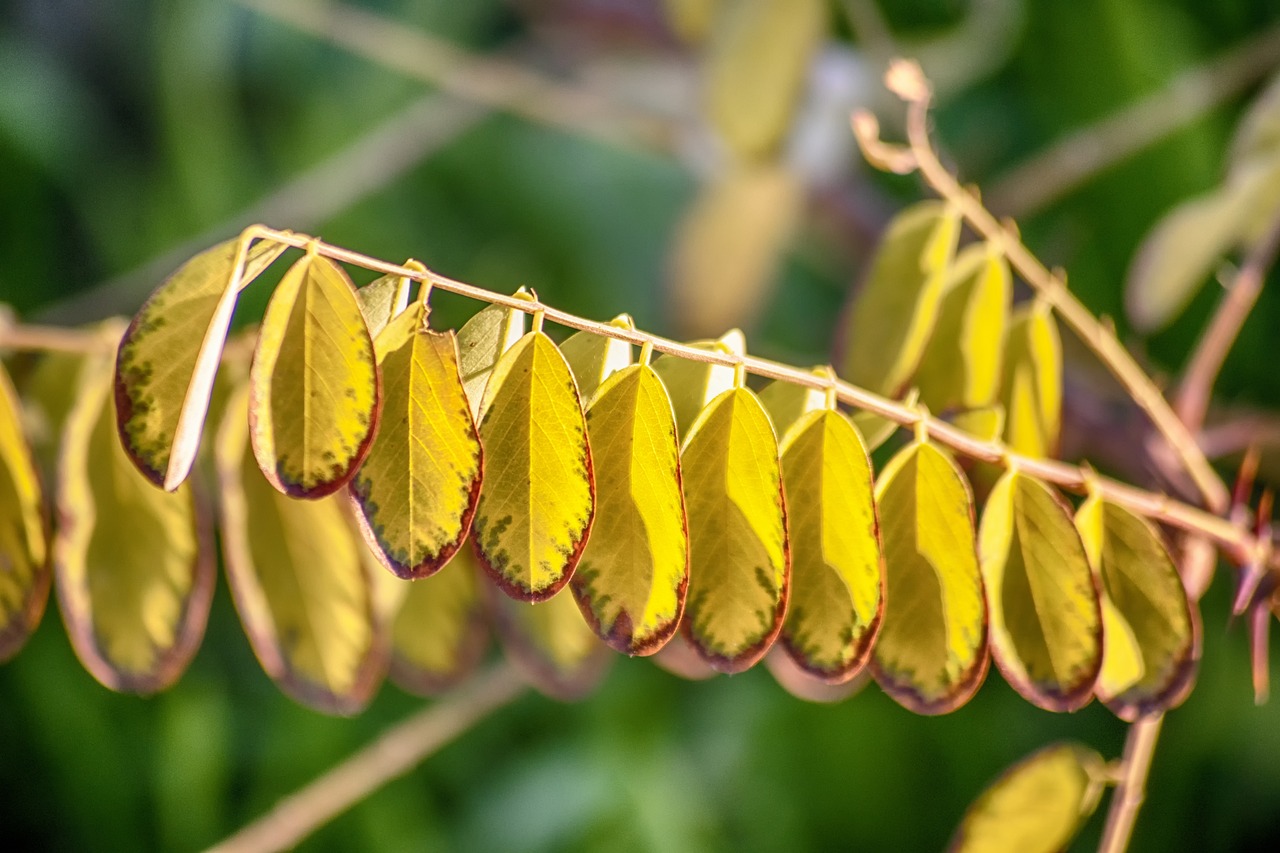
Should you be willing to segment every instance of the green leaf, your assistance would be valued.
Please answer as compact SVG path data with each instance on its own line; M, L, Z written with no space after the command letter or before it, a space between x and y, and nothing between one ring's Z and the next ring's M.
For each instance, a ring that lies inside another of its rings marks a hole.
M120 438L131 459L152 482L172 492L187 477L194 462L217 368L240 290L262 273L287 247L272 240L260 240L248 247L238 286L232 286L240 240L235 238L196 255L160 285L135 316L120 342L114 382Z
M410 282L407 277L396 275L385 275L357 290L357 300L371 337L376 340L385 327L397 316L407 308Z
M918 365L935 323L959 234L959 217L956 211L939 202L919 202L894 218L879 246L853 302L844 333L840 374L856 385L894 397L905 387Z
M709 364L671 355L662 355L654 360L653 367L666 387L671 399L679 433L683 439L699 415L710 401L734 385L734 369L730 366ZM689 344L696 348L738 356L745 356L745 337L740 330L733 329L715 341L697 341Z
M987 498L980 529L980 558L990 617L991 648L994 660L1011 686L1031 702L1050 711L1073 711L1089 703L1102 661L1102 625L1099 601L1090 564L1066 505L1044 483L1012 470L998 481Z
M791 426L808 412L823 408L826 394L821 390L783 380L774 380L767 384L758 395L761 403L769 415L776 434L784 437ZM827 379L826 368L814 368L811 372L818 378Z
M407 589L395 612L392 630L391 678L401 688L416 695L435 696L463 681L481 661L489 641L489 631L479 569L471 547L463 547L438 573L409 583L401 582Z
M802 668L828 682L837 683L849 680L866 665L882 617L884 577L869 456L860 436L847 418L836 410L825 409L808 412L789 429L780 445L786 492L790 495L788 520L792 562L791 599L780 639L787 651Z
M1061 425L1062 385L1062 365L1061 346L1056 323L1048 304L1035 301L1014 313L1006 339L1001 404L1005 412L1004 441L1014 451L1032 457L1051 457L1056 454Z
M1093 750L1076 744L1060 743L1041 749L1007 770L971 805L947 849L953 853L1054 853L1065 850L1097 806L1104 787L1104 760Z
M586 331L579 331L562 343L559 348L574 376L582 402L588 407L603 381L611 375L632 363L632 347L627 342ZM620 314L609 323L614 327L635 330L634 322L628 314Z
M600 682L614 656L590 628L571 595L562 594L532 605L501 595L493 595L495 624L506 655L529 682L546 695L565 702L583 698Z
M526 312L492 304L475 314L458 332L460 371L473 417L478 423L483 395L491 374L500 357L525 335L527 316ZM528 290L522 288L514 295L532 302L534 297Z
M717 20L705 68L707 116L735 155L744 160L761 159L775 152L790 128L793 113L797 110L812 57L826 30L827 10L823 0L736 0Z
M461 546L475 513L481 487L482 450L459 371L457 343L453 332L434 332L427 327L427 308L417 301L391 321L374 343L383 380L383 421L366 458L351 481L351 493L358 509L357 518L366 541L387 567L401 578L420 578L435 572L447 562Z
M173 683L185 668L201 642L208 614L215 580L208 521L186 483L170 494L155 488L137 469L120 444L112 387L112 364L104 358L87 358L78 384L77 399L65 422L57 492L58 529L52 548L59 600L73 648L91 674L110 689L142 693L158 692Z
M247 418L250 391L242 386L230 401L217 435L216 453L220 487L223 556L229 585L245 632L265 672L293 699L314 709L331 714L355 714L367 704L386 672L388 644L384 628L374 614L374 588L345 498L337 494L316 500L298 500L284 496L263 478L249 449Z
M10 659L19 651L39 622L44 611L50 584L47 535L48 525L44 510L44 500L34 457L23 433L21 403L4 368L0 364L0 662Z
M790 569L785 507L777 443L769 419L755 394L742 387L727 390L712 401L694 423L684 442L681 461L689 526L691 576L683 628L693 648L717 670L733 673L747 669L761 659L780 631L787 603Z
M595 514L595 488L585 420L573 375L559 350L545 333L534 330L501 356L487 385L482 403L479 429L486 456L485 478L473 523L477 554L485 570L507 594L530 602L550 598L569 581L580 557Z
M958 255L950 272L947 288L941 299L936 323L913 380L923 402L935 411L989 406L999 391L1005 329L1009 318L1012 281L1007 261L996 248L985 244L976 244L966 248Z
M653 654L676 632L683 611L689 575L689 549L684 498L681 490L680 451L671 404L661 380L649 365L632 365L607 378L587 411L587 424L595 462L596 521L572 581L572 590L593 630L613 648L629 655Z
M1090 560L1101 579L1103 601L1104 654L1096 689L1098 697L1122 719L1131 721L1145 715L1162 712L1180 703L1190 689L1199 656L1199 633L1196 615L1169 554L1151 524L1126 509L1095 496L1089 497L1079 508L1074 518Z
M896 422L885 418L868 411L861 410L852 413L851 420L862 436L869 451L874 451L885 443L898 429L900 425Z
M979 687L987 671L987 614L973 528L973 500L970 487L951 457L931 444L917 442L901 450L881 472L876 489L887 580L883 624L874 649L872 672L884 690L904 707L921 714L944 714L964 704Z
M250 436L254 454L267 480L281 492L295 497L316 498L333 493L348 482L369 451L376 429L381 406L381 387L374 350L350 280L336 263L311 253L293 265L277 287L266 310L250 374Z

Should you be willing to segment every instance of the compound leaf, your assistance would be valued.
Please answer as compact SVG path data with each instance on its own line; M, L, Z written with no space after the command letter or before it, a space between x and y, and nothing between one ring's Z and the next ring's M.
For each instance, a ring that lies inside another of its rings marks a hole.
M990 618L992 656L1008 682L1030 702L1048 710L1071 711L1089 702L1102 660L1102 624L1098 596L1088 558L1067 508L1047 486L1031 477L1011 470L998 481L987 498L980 529L980 556Z
M383 412L379 429L366 458L352 479L350 487L363 535L382 563L401 578L420 578L439 570L458 550L470 526L479 496L483 463L482 450L459 371L457 343L453 331L435 332L427 328L427 308L417 301L389 323L374 343L383 380Z
M587 423L595 464L596 494L596 521L572 581L572 591L594 631L614 649L634 656L654 653L676 632L684 606L688 578L689 552L686 515L680 475L680 452L672 408L664 385L651 367L640 364L627 367L604 381L587 412Z
M476 552L484 569L504 591L516 598L535 602L552 596L567 583L578 562L595 514L595 488L585 420L573 375L559 350L544 332L530 332L501 356L487 385L481 410L479 433L486 452L486 473L473 523Z
M4 368L0 364L0 663L15 655L38 624L45 609L50 583L47 534L48 526L44 510L44 500L34 456L23 432L21 403Z
M951 457L929 443L916 442L900 451L881 472L876 490L887 581L884 619L871 662L874 676L886 692L907 709L923 714L944 714L964 704L980 686L987 669L987 615L973 527L973 497L967 482Z
M684 442L681 460L688 517L691 577L683 625L685 634L696 651L721 672L735 672L747 669L763 657L781 629L788 596L790 561L778 447L768 416L752 391L738 386L720 394L699 415Z
M1061 423L1062 385L1062 365L1061 346L1056 323L1048 305L1038 300L1014 313L1008 331L1005 348L1001 403L1005 413L1005 442L1013 450L1031 457L1049 457L1056 453Z

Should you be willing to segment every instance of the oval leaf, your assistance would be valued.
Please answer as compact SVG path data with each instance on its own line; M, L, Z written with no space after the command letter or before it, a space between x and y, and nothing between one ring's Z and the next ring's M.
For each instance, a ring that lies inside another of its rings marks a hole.
M1101 671L1096 688L1097 696L1121 718L1130 721L1144 715L1164 711L1180 702L1190 686L1200 654L1195 617L1179 575L1159 536L1148 522L1124 508L1092 496L1079 507L1075 520L1089 558L1101 578L1105 644Z
M461 682L480 662L488 645L489 633L479 569L470 548L463 548L435 575L411 582L394 616L392 634L391 679L403 689L422 696L436 695Z
M478 422L485 389L494 368L501 356L524 336L527 318L525 312L494 304L481 310L463 325L458 334L460 372L471 408L473 418ZM522 287L515 295L532 301L532 295Z
M844 333L841 375L855 384L876 392L896 396L915 371L935 323L959 233L959 216L954 210L939 202L921 202L900 213L890 225L879 246L853 302Z
M733 388L721 394L698 416L685 441L681 459L688 519L691 578L683 626L690 644L711 665L724 673L746 670L762 657L779 634L787 605L790 567L785 505L777 443L769 419L756 396L747 388Z
M817 389L784 380L774 380L765 386L758 395L761 403L766 409L776 434L784 437L792 425L807 413L823 408L825 404L825 393ZM817 377L827 379L826 368L816 368L811 371Z
M872 660L873 673L884 690L906 708L920 714L944 714L964 704L980 686L987 669L987 615L973 527L973 501L970 487L952 458L931 444L917 442L900 451L881 472L876 489L887 580L884 619Z
M308 255L293 265L276 288L265 313L250 375L250 436L255 457L267 480L281 492L295 497L316 498L331 494L348 482L368 452L377 424L382 397L374 349L351 283L338 264L317 255Z
M788 495L792 569L791 601L780 639L787 651L801 668L831 683L847 681L866 665L882 615L884 578L870 462L865 446L853 425L838 411L826 409L807 413L786 433L781 448L784 482Z
M597 518L572 581L572 590L593 630L613 648L630 655L650 655L664 645L676 631L683 611L688 580L689 555L686 516L680 476L680 453L671 403L661 381L649 365L632 365L604 381L586 415L595 463Z
M203 636L215 581L207 519L199 512L190 485L182 485L173 493L162 492L141 475L121 446L117 431L112 388L112 365L106 359L88 359L78 385L78 397L65 423L58 475L57 511L60 525L52 548L60 605L75 652L95 678L114 690L147 693L161 690L173 683L189 663Z
M589 405L597 390L607 377L632 364L632 346L625 341L586 331L579 331L560 344L560 350L573 373L583 405ZM632 330L636 328L630 315L622 314L612 320L609 325Z
M1033 754L1007 770L971 805L948 847L954 853L1004 853L1009 850L1024 853L1055 853L1066 849L1083 824L1096 808L1104 787L1104 760L1094 751L1078 744L1053 744Z
M120 439L133 462L155 484L171 491L188 476L195 459L215 376L239 292L266 269L287 247L270 239L253 242L247 249L238 281L235 275L241 240L236 238L204 251L185 263L148 298L121 338L116 365L115 391Z
M662 355L654 360L653 367L663 382L671 399L679 434L683 439L699 415L711 400L734 386L734 369L730 366L705 363L671 355ZM733 329L715 341L699 341L691 343L693 347L739 356L745 355L745 337L740 330Z
M262 477L248 448L247 423L248 390L242 387L229 403L218 433L216 451L222 510L223 553L228 582L248 638L265 672L294 700L326 713L352 714L366 706L387 666L387 642L374 612L374 590L361 553L364 549L347 512L346 502L338 496L309 502L285 497Z
M420 578L435 572L456 553L470 526L479 496L482 471L482 451L459 371L457 343L453 332L436 332L427 328L427 310L419 301L392 320L375 341L379 368L384 379L382 424L366 458L350 485L362 531L372 550L391 571L403 578Z
M410 285L410 280L404 276L392 275L385 275L357 290L357 300L371 337L375 339L390 322L407 308Z
M480 437L486 450L487 468L473 524L475 548L482 566L498 585L511 596L531 602L551 597L568 582L580 557L595 513L594 482L585 419L572 373L553 341L542 331L528 333L499 359L487 386L481 408Z
M1002 403L1005 414L1005 442L1011 449L1030 457L1050 457L1056 454L1061 423L1062 385L1062 364L1061 347L1056 322L1048 305L1038 300L1016 312L1011 321L1005 345Z
M543 602L530 604L498 594L492 594L495 624L506 655L529 682L547 696L564 701L571 701L584 697L601 681L614 656L589 627L570 594L557 595Z
M991 646L994 659L1010 685L1032 703L1049 710L1068 711L1083 707L1091 698L1102 660L1102 623L1098 596L1088 558L1067 508L1049 488L1031 477L1012 471L1000 478L988 497L980 528L980 558L990 617Z
M44 512L44 500L34 457L23 433L21 403L4 368L0 364L0 662L10 659L17 653L38 624L45 609L50 583L47 534L48 526Z

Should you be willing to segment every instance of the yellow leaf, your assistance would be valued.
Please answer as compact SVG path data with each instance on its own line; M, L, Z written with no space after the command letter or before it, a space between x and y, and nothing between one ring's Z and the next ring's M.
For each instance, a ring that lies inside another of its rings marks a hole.
M592 524L595 508L592 460L583 413L572 373L553 341L540 330L527 334L500 358L486 387L480 418L480 438L486 450L486 472L473 524L477 554L484 569L507 594L529 601L547 600L567 583L578 562Z
M766 305L779 263L802 211L805 191L799 178L786 167L775 163L741 164L703 187L682 218L671 252L669 287L671 314L685 333L700 335L739 325L754 325Z
M960 411L951 415L948 420L958 428L983 441L995 441L999 439L1003 432L1005 421L1005 415L1003 407L998 404Z
M172 491L186 478L194 462L216 371L240 290L264 271L287 247L267 239L249 245L238 284L233 280L240 241L236 238L196 255L160 285L135 316L120 342L115 382L119 435L131 459L152 482Z
M394 275L385 275L357 290L357 299L371 337L376 339L386 326L408 306L410 280L404 276Z
M612 654L589 627L571 595L562 594L539 603L530 604L501 595L493 595L495 622L506 655L529 682L546 695L564 701L571 701L585 696L600 682L613 658Z
M663 382L671 399L680 436L685 436L698 416L710 401L734 385L734 369L730 366L709 364L671 355L662 355L654 360L653 367ZM745 338L741 330L733 329L715 341L697 341L689 345L697 348L737 356L745 355Z
M1179 575L1159 536L1146 520L1121 507L1091 495L1078 509L1075 520L1091 562L1102 581L1105 651L1096 689L1098 697L1118 716L1127 721L1169 709L1182 701L1191 686L1199 656L1198 624Z
M1036 457L1051 457L1056 453L1061 422L1062 382L1062 366L1061 347L1056 324L1048 304L1036 301L1014 313L1009 327L1005 347L1001 402L1005 412L1005 441L1010 448L1025 455Z
M980 529L980 558L990 617L990 633L993 658L1011 686L1036 706L1055 711L1073 711L1089 703L1102 661L1102 625L1098 597L1090 564L1066 506L1045 484L1012 470L998 481L987 498Z
M979 687L987 671L987 615L973 527L973 501L970 487L953 460L931 444L917 442L901 450L880 473L876 490L887 581L883 626L875 645L872 669L882 688L907 709L923 714L944 714L964 704Z
M728 389L709 404L695 422L684 442L681 460L688 517L691 576L683 628L693 648L715 668L725 673L747 670L765 654L781 629L788 596L790 561L778 447L769 419L755 394L742 387Z
M223 552L229 585L248 638L265 672L293 699L325 713L350 714L364 708L383 677L387 663L387 638L374 613L374 590L361 552L365 549L355 531L344 498L337 495L318 500L296 500L282 495L262 477L248 448L247 421L248 389L243 387L233 396L218 432L216 451L222 513Z
M111 689L143 693L161 690L175 681L191 659L203 635L214 584L214 563L210 552L208 521L198 509L190 485L182 485L172 494L156 489L135 467L119 443L112 393L112 366L107 359L87 359L78 386L78 397L65 423L57 493L59 527L52 548L60 604L75 651L92 675Z
M50 582L47 548L47 523L44 512L44 501L34 458L23 432L21 403L4 368L0 364L0 663L15 655L38 624L45 608Z
M380 427L367 457L350 483L362 532L373 551L392 572L404 578L424 577L441 568L457 551L470 526L479 495L482 469L482 451L459 372L457 343L453 332L436 332L427 328L427 311L419 301L393 319L377 339L375 347L383 384L383 410Z
M630 655L653 654L675 634L684 606L689 564L687 524L680 478L680 453L671 405L663 384L649 365L632 365L609 377L599 389L586 415L595 466L597 518L572 581L572 590L592 628L614 649Z
M501 355L524 336L527 316L525 312L494 304L486 307L471 318L458 332L460 370L467 396L471 405L472 416L478 423L483 395L490 376ZM532 293L522 288L514 295L532 301Z
M1075 744L1061 743L1041 749L1007 770L971 805L947 849L953 853L1055 853L1066 849L1083 824L1095 810L1104 787L1104 761L1095 751Z
M687 43L698 44L709 34L721 0L663 0L666 16L670 26L677 36Z
M811 59L824 34L827 21L826 4L820 0L737 0L720 16L711 42L706 71L706 97L708 117L734 153L742 159L759 159L774 153L788 132L805 83Z
M862 436L869 451L874 451L882 445L896 432L900 425L896 422L882 417L871 412L863 410L852 413L851 420Z
M946 290L942 297L935 326L915 374L913 384L919 389L920 399L936 412L956 408L969 409L988 406L994 401L999 390L1005 330L1010 310L1011 276L1007 262L998 250L988 245L976 244L965 248L957 257L951 270Z
M808 412L787 431L781 446L784 482L788 496L792 575L789 610L780 636L785 649L803 669L834 684L849 680L866 664L882 616L884 576L873 493L871 464L863 442L850 421L838 411L825 409Z
M470 548L463 548L435 575L405 584L408 588L394 616L392 639L391 679L408 692L427 696L436 695L462 681L480 662L488 644L489 634L478 566Z
M291 267L277 287L265 312L250 375L250 437L255 456L267 480L281 492L295 497L318 498L332 493L347 483L368 452L376 430L381 404L381 388L373 346L349 278L336 263L317 255L308 255Z
M560 345L561 352L572 371L584 406L588 406L603 381L611 375L632 363L632 346L624 341L586 331L580 331L571 336ZM635 330L634 322L628 314L620 314L609 323L616 327Z
M896 396L914 373L934 326L959 232L959 216L954 210L939 202L921 202L905 210L895 218L881 242L855 298L845 327L841 375L855 384L878 393Z

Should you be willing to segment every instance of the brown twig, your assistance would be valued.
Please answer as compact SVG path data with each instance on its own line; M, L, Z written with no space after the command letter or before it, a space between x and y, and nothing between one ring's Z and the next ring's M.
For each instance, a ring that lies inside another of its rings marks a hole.
M42 325L20 324L8 316L0 316L0 350L48 352L60 352L78 354L110 352L119 343L95 328L81 329Z
M271 811L209 849L208 853L264 853L292 848L311 833L383 785L409 771L487 715L515 699L526 689L523 683L506 664L475 677L452 694L393 727L355 754L278 803Z

